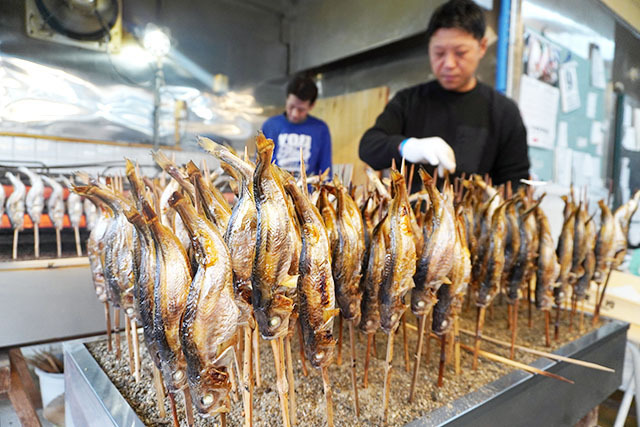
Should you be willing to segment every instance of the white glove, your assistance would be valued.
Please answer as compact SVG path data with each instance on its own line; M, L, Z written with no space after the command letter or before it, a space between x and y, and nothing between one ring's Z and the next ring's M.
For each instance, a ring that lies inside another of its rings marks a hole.
M400 154L408 161L414 163L427 163L438 167L438 174L441 178L444 174L444 170L447 170L451 173L455 172L456 166L456 162L454 153L451 147L440 137L430 137L426 138L408 138L400 147Z

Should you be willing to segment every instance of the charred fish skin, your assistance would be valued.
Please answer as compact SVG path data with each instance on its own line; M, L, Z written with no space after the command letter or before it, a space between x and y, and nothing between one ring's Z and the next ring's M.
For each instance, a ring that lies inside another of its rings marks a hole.
M157 262L157 284L154 288L154 335L158 345L158 351L160 362L160 370L168 390L173 393L184 388L187 384L186 363L181 346L179 333L182 315L186 307L188 291L191 284L191 275L189 259L181 243L169 229L160 223L158 218L149 205L145 203L143 207L143 213L156 246Z
M394 197L389 211L390 225L390 244L387 255L389 261L385 263L385 277L379 292L380 306L381 328L387 333L395 331L402 315L407 307L404 302L404 295L414 286L413 279L416 268L416 260L415 243L413 238L410 214L411 208L407 203L406 188L403 176L398 172L392 169L392 182L394 190Z
M198 268L189 289L186 307L182 319L180 330L180 339L187 366L187 378L193 402L199 412L208 415L229 411L228 400L228 392L231 387L229 377L232 373L231 358L222 357L223 352L229 347L229 341L236 333L240 312L234 300L231 262L228 250L216 226L203 217L197 214L194 207L182 196L176 192L169 200L170 205L176 209L189 232L198 262Z
M610 209L601 199L598 203L601 210L601 215L600 230L598 231L595 248L596 260L596 268L593 279L599 284L603 283L614 258L615 253L614 242L615 228L614 219Z
M389 221L386 215L373 230L368 254L367 265L363 281L363 292L361 312L361 321L359 327L362 332L366 334L374 333L381 327L379 304L379 290L384 277L385 262L387 258L386 254L387 252L385 242L389 233Z
M253 195L253 166L241 160L225 147L206 138L199 136L198 141L203 148L228 165L241 176L241 186L238 200L232 209L226 230L224 234L224 238L230 253L234 280L234 290L236 297L236 301L242 313L242 323L250 322L252 318L251 295L252 290L251 281L252 264L255 256L256 240L256 222L257 224L255 201Z
M208 218L213 224L217 226L220 233L224 234L227 228L232 211L225 199L217 188L208 184L202 175L200 169L192 162L187 163L187 172L195 190L196 203L199 203Z
M254 195L256 203L257 218L256 251L252 273L252 305L262 338L270 340L286 335L288 331L289 318L293 309L293 301L286 296L286 287L296 287L297 277L289 275L293 245L290 232L291 222L283 188L276 171L272 167L271 162L274 146L273 141L265 138L262 133L257 137L258 161L254 175Z
M535 214L538 222L539 236L539 251L536 282L535 297L536 307L543 311L550 311L553 301L553 289L560 271L553 240L548 220L541 208L535 207Z
M415 286L411 293L411 311L418 316L426 315L437 301L436 293L443 282L448 281L447 277L452 267L455 242L451 237L456 235L453 207L453 195L451 191L446 198L434 187L433 180L422 168L419 172L430 198L431 204L429 220L423 227L423 246L419 248L420 254L417 263L414 279Z
M336 300L333 276L331 266L331 256L329 240L322 218L318 210L296 185L294 179L290 178L284 182L285 189L292 197L301 228L301 237L302 241L297 288L297 293L299 300L299 320L302 328L305 354L310 363L316 368L321 368L329 365L332 361L335 345L335 341L332 336L333 318L338 311L335 307Z
M338 181L336 181L338 206L336 219L337 241L332 252L333 273L336 290L336 299L342 315L345 320L360 322L360 307L362 295L359 284L361 277L362 260L364 256L364 225L356 204L347 192L346 188Z
M480 307L485 307L489 305L499 290L500 286L502 273L504 268L504 249L506 233L506 219L505 210L507 202L503 203L494 211L491 222L491 233L486 235L484 242L479 242L479 245L486 244L487 248L484 259L477 261L482 261L483 266L476 291L476 305Z

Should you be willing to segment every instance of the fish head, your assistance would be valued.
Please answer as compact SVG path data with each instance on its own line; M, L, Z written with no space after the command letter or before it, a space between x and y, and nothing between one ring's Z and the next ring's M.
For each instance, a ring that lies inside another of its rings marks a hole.
M282 294L276 294L273 298L271 304L262 309L254 309L255 318L258 324L260 333L264 339L273 339L284 335L288 332L289 318L293 309L294 304L292 299Z
M189 380L189 387L193 404L198 412L204 415L213 416L222 412L227 412L230 410L229 403L229 392L231 388L229 373L225 367L210 366L201 371L198 379L193 381Z
M309 343L305 343L305 353L307 358L315 369L327 366L332 362L336 341L334 340L330 331L321 331L314 335L316 336Z

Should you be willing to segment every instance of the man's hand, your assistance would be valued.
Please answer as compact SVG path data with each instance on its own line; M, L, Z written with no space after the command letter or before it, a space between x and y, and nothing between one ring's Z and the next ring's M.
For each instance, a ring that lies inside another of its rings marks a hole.
M407 160L413 163L427 163L438 167L438 174L441 178L444 174L444 169L452 173L456 170L456 162L454 153L451 147L440 137L429 137L427 138L409 138L400 145L400 154Z

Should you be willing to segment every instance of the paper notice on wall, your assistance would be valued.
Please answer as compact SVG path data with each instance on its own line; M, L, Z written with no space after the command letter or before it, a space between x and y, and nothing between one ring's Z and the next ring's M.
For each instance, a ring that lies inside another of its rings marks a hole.
M581 104L577 73L577 64L574 60L564 64L560 67L559 80L560 91L562 103L562 109L565 114L580 108Z
M583 137L577 137L576 142L576 146L579 148L583 148L587 147L588 143L587 138Z
M527 141L530 146L552 149L554 147L559 99L559 90L555 87L523 74L521 77L519 100L519 105L522 117L527 130Z
M636 132L636 129L633 127L624 127L622 133L622 145L626 150L633 151L638 151Z
M568 147L568 123L565 121L559 121L558 123L557 138L556 146L559 147Z
M574 151L568 148L560 147L556 147L555 152L555 181L559 184L567 187L571 184L572 180L572 176L573 168L572 164L573 156Z
M591 71L591 86L601 89L605 89L606 84L605 67L603 59L598 45L591 44L590 49Z
M598 94L593 92L589 92L587 96L586 109L586 114L587 118L591 119L595 119L596 117Z
M603 129L602 122L598 121L594 121L591 126L590 139L591 143L595 145L599 145L604 143L604 134Z
M635 128L638 129L640 128L640 108L635 108L634 111L634 118L633 123ZM635 131L636 141L636 150L640 151L640 132Z
M624 104L623 115L623 127L628 127L633 126L633 109L629 104L625 102Z

